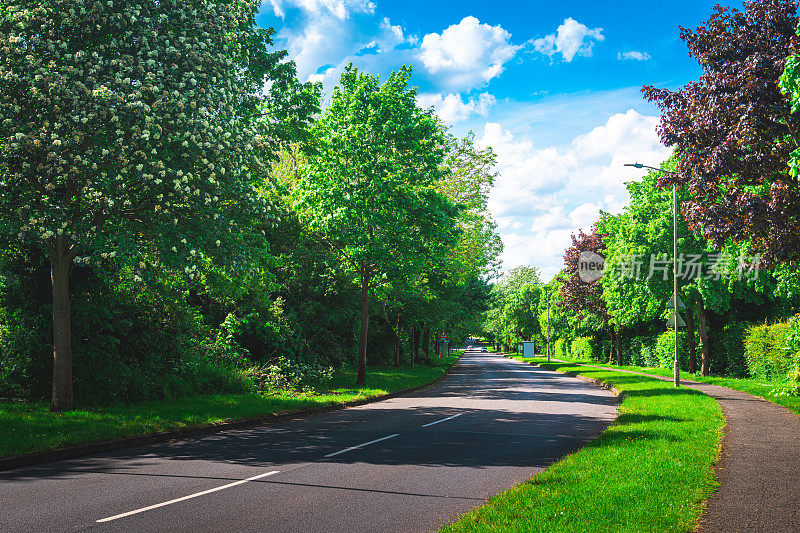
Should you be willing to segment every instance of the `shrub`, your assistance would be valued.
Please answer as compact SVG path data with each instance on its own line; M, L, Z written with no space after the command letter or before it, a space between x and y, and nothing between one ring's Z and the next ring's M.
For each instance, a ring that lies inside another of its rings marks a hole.
M800 394L800 315L795 315L787 321L771 325L765 325L752 326L747 330L744 341L745 355L749 372L752 376L760 378L787 382L787 387L779 392L786 394Z
M710 369L713 374L720 375L727 375L737 377L746 377L748 373L747 363L745 359L744 338L747 327L746 323L734 322L724 326L721 330L716 328L709 331L709 343Z
M788 329L786 339L786 352L789 370L788 375L789 380L795 383L798 392L800 392L800 315L796 315L789 319L788 324Z
M640 355L643 365L652 367L657 366L659 362L657 350L658 342L658 336L654 335L646 338L642 343Z
M595 355L593 345L594 343L592 337L579 337L572 340L571 353L573 358L580 360L595 360Z
M124 272L117 277L103 278L90 269L75 267L72 274L73 293L72 306L73 374L75 398L79 405L94 406L129 403L203 393L233 393L256 389L242 368L219 356L222 350L208 350L201 345L210 334L195 309L188 305L181 293L171 288L168 272L156 283L144 285L132 284ZM23 266L17 259L6 262L0 269L0 397L30 400L47 400L51 394L52 343L50 294L37 288L48 284L36 280L47 275L47 261L40 255L38 260Z
M553 356L557 358L564 358L569 356L568 351L568 342L562 338L558 338L553 344Z
M669 330L658 335L655 346L655 360L652 366L664 368L673 368L674 365L675 353L674 331ZM686 332L679 331L678 336L679 366L684 369L688 368L688 356L686 338Z
M641 360L640 356L641 352L642 339L638 336L634 336L628 340L626 348L623 353L623 357L633 365L641 366Z
M269 393L288 390L297 391L309 390L311 385L323 383L331 379L334 371L333 367L328 367L312 363L305 363L298 361L294 361L284 357L280 357L260 368L254 368L250 372L256 387L261 391Z
M16 309L12 312L8 312L0 321L0 398L13 399L31 399L46 398L49 392L52 360L52 344L48 344L46 336L49 330L45 322L23 309Z
M641 335L633 337L630 341L630 345L628 353L631 364L637 366L658 366L660 362L656 354L657 340L657 335Z
M748 369L751 376L766 379L785 380L792 369L795 354L790 355L790 351L787 347L787 338L790 328L788 323L784 322L775 324L751 326L747 331L744 342L745 354ZM796 319L792 323L792 342L795 343Z

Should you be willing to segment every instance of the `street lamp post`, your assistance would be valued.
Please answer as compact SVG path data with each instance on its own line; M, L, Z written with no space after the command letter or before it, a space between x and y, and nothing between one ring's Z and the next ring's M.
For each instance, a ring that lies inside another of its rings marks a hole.
M547 358L548 364L550 361L550 292L546 285L546 289L545 289L547 296L547 345L546 349L547 353Z
M677 184L673 184L673 294L674 332L674 387L680 387L680 374L678 354L678 324L679 318L678 307L679 297L678 299L677 262ZM647 168L661 172L675 175L675 172L639 163L632 164L624 164L624 166L629 166L640 169Z

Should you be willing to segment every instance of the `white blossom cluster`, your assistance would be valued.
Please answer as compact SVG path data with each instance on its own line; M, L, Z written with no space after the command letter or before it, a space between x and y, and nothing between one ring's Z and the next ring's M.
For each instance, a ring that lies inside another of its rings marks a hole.
M44 0L35 3L10 0L0 16L0 224L22 239L52 243L52 239L68 239L77 246L76 262L91 263L124 255L160 257L171 252L187 264L187 274L193 276L204 255L197 250L216 247L239 230L235 218L245 202L269 206L252 192L253 174L263 170L265 163L259 155L259 123L241 110L259 102L260 81L248 77L246 67L251 59L245 43L251 36L257 2L246 0L195 1L169 0ZM148 263L139 261L140 271Z

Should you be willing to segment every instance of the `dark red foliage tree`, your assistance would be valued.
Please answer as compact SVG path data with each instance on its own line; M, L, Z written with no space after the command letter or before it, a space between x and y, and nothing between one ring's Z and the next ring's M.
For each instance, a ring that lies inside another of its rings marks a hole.
M565 252L564 259L565 265L563 282L560 293L564 307L577 313L588 311L596 314L605 320L607 319L606 305L602 298L602 285L599 281L588 283L582 280L579 275L579 259L582 252L593 252L602 256L605 249L603 239L607 234L596 233L596 226L593 226L589 234L580 229L578 235L572 234L572 244Z
M713 240L719 248L728 238L736 242L750 241L752 253L762 253L767 265L800 257L800 186L789 174L788 161L800 138L800 115L791 115L789 100L779 90L778 81L791 50L798 21L796 3L792 0L756 0L745 4L744 11L717 6L707 23L693 31L681 27L681 37L702 68L701 78L674 92L649 86L642 88L646 98L657 103L663 112L658 132L666 146L674 146L680 157L677 177L665 173L658 185L671 186L674 180L692 193L692 198L682 204L682 210L692 229Z

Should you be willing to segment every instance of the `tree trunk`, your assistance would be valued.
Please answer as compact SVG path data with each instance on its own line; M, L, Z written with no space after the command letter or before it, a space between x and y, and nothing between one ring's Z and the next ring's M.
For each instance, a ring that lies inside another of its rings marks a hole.
M402 321L399 315L396 320L395 333L395 353L394 366L399 368L400 364L401 339L402 327Z
M614 330L612 325L610 328L609 326L609 336L610 344L609 353L608 364L613 364L614 354ZM602 343L601 345L601 351L602 349Z
M430 327L426 326L425 330L424 330L422 343L424 352L425 352L426 358L430 357L429 351L430 345Z
M702 353L701 358L701 376L709 376L710 362L707 329L707 321L702 296L697 299L698 327L701 345L701 349Z
M411 362L412 367L418 359L419 353L420 337L421 335L420 328L417 322L414 322L412 328L412 333L413 341Z
M697 371L695 342L695 331L694 320L691 306L693 301L688 300L686 309L687 341L688 369L689 373L694 373Z
M53 373L51 411L68 411L74 408L72 373L72 358L70 304L69 271L74 254L67 246L62 237L56 237L50 254L51 270L52 304L53 334Z
M618 366L622 366L622 357L621 334L618 328L615 329L616 349L616 361Z
M357 387L366 385L366 370L367 348L369 320L369 273L364 269L361 274L361 289L360 293L361 313L361 325L359 341L359 349L358 374L356 383Z

